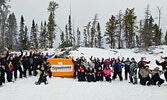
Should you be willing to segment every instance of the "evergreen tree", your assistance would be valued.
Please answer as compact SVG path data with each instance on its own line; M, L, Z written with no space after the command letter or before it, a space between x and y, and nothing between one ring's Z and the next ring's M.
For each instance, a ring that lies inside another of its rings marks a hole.
M162 34L161 30L160 30L158 25L156 24L154 25L153 38L153 42L155 46L161 45L162 44L161 39Z
M120 9L118 16L117 14L117 19L116 17L117 21L117 33L116 34L118 42L118 49L124 48L123 47L122 38L123 24L123 15Z
M48 30L48 36L49 48L53 48L53 45L55 37L55 29L56 23L55 25L54 17L51 11L48 21L48 26L47 24Z
M97 23L98 17L97 19L97 14L96 14L94 19L93 20L91 29L91 33L90 37L91 35L90 39L91 37L90 46L93 47L96 34L96 28L98 21Z
M55 37L56 37L55 32L55 26L56 28L55 19L55 11L59 6L56 2L52 1L50 1L49 5L48 10L50 13L48 20L48 26L47 24L48 30L48 38L49 48L53 48L53 45Z
M88 39L86 31L86 27L83 32L84 36L84 46L87 47L88 47Z
M68 44L69 42L69 38L68 29L68 25L65 26L66 39L66 43Z
M101 48L102 46L102 41L101 30L100 23L98 23L97 27L97 31L98 35L97 36L97 40L98 46L96 47ZM96 42L95 41L95 43L96 43Z
M61 32L60 39L61 37L61 43L62 45L65 41L64 36L64 32Z
M24 17L22 16L21 16L20 28L19 33L19 42L21 47L23 47L27 44L24 44L24 39L25 33L24 29L25 29Z
M2 50L4 47L6 43L5 42L5 35L7 31L7 22L9 13L9 9L10 5L9 7L8 2L11 0L0 0L0 39L1 37L0 42L0 49Z
M23 44L24 44L23 48L24 50L28 50L30 46L28 34L28 29L26 25L24 30L25 34L24 32L24 37Z
M32 22L31 33L30 31L31 35L32 36L30 36L32 41L31 42L31 47L33 47L35 49L39 48L38 47L38 41L37 36L38 32L37 25L36 26L34 19Z
M47 25L45 20L44 24L44 26L42 21L41 23L40 34L40 38L39 42L40 44L40 48L47 48L47 36L48 38L47 34L48 36L47 31Z
M77 46L80 47L81 34L80 30L79 29L78 27L77 30Z
M16 50L16 45L18 44L17 39L17 34L18 36L17 31L17 23L16 18L14 13L13 13L9 15L7 22L7 27L6 40L5 38L6 42L5 41L6 45L9 49Z
M113 48L111 49L115 48L115 35L117 27L116 24L116 19L114 15L112 15L108 22L106 24L106 31L104 36L106 36L106 43L110 45L110 48Z
M135 26L136 28L135 24L137 17L136 15L135 17L134 8L133 9L129 9L127 8L125 12L124 19L124 32L125 34L124 35L126 44L126 48L134 48L135 46Z
M70 46L73 46L73 39L72 28L71 15L69 15L68 26L69 38L69 42Z
M165 41L166 46L167 44L167 32L166 30Z

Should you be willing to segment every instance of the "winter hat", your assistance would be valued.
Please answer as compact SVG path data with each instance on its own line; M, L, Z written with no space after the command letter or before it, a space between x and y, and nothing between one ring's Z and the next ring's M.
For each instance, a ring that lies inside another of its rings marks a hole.
M133 58L131 58L131 60L136 60Z
M167 57L164 58L167 59Z

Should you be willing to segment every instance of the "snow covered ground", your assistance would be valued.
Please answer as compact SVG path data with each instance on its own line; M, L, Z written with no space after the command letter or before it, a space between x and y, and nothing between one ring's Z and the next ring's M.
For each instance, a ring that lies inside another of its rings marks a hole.
M166 100L167 98L167 83L163 84L161 87L155 86L141 86L140 84L134 85L130 84L126 81L120 82L117 78L116 80L111 82L112 83L104 82L106 81L102 82L91 83L83 82L81 83L76 80L69 78L64 78L54 77L50 79L48 77L48 80L49 84L47 85L42 84L42 85L37 86L33 83L38 80L38 77L36 77L32 76L27 78L19 79L16 82L12 83L7 83L0 87L0 100ZM74 56L75 58L77 57L84 56L88 59L91 56L108 58L109 57L115 57L119 56L120 58L125 57L125 58L129 57L129 58L133 57L138 61L139 61L141 57L146 57L146 60L150 60L151 61L150 66L151 69L157 66L155 63L155 59L157 59L161 61L164 61L159 57L163 56L167 56L167 46L160 46L155 49L153 54L145 53L147 52L135 53L138 49L131 49L133 50L128 49L112 50L108 50L93 48L84 48L82 47L74 51L70 51L70 56ZM50 54L56 52L57 52L57 54L61 53L60 50L56 50L56 51L53 49L48 51ZM162 54L158 52L163 52Z

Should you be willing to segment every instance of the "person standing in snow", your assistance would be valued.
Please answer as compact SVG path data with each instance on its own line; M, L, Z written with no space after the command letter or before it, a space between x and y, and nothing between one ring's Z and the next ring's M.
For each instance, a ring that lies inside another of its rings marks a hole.
M33 75L36 76L37 76L37 71L36 73L37 67L41 65L41 60L40 55L36 52L38 51L35 51L32 57L33 59Z
M130 82L129 83L137 84L137 74L138 64L135 60L134 58L131 59L130 70L129 69L130 73L129 71L130 74L129 79L130 77Z
M131 62L130 61L128 57L125 62L122 60L122 63L126 64L125 65L125 80L129 79L128 78L129 71Z
M20 48L21 55L19 57L17 53L15 55L13 59L13 63L14 69L13 67L14 71L14 77L16 81L17 78L17 70L19 70L20 76L18 77L22 78L22 74L23 72L20 64L20 60L23 54L22 50Z
M86 59L83 60L85 61L81 64L85 67L85 71L88 71L89 67L89 61L88 63Z
M96 82L94 69L91 67L90 67L86 73L87 73L87 81L90 82Z
M120 63L118 59L117 59L115 64L113 65L114 71L113 79L115 80L118 74L120 81L122 81L123 80L122 75L122 69L124 66L124 65Z
M5 83L5 72L7 74L7 78L8 82L11 82L11 74L9 70L7 58L8 58L9 54L8 48L5 48L7 52L5 57L5 54L2 54L0 59L1 67L1 74L2 82Z
M150 69L149 71L149 66L145 66L145 69L143 69L139 72L141 76L140 83L142 85L147 85L148 86L152 84L151 78L150 78L149 74L151 74Z
M104 74L106 81L111 82L111 73L112 71L109 66L106 66L105 70L104 68Z
M32 75L31 70L29 59L31 58L27 55L27 52L22 59L23 67L23 71L24 69L23 73L24 77L27 77L26 73L27 75L27 68L30 76Z
M8 60L8 64L10 75L11 80L10 78L11 82L12 81L13 75L13 66L14 68L13 63L13 56L10 56Z
M160 78L160 75L163 74L163 71L161 71L160 72L159 67L157 67L151 72L152 78L151 78L153 82L153 85L158 85L160 87L162 83L163 85L164 81L164 80ZM158 82L158 83L157 84L157 82Z
M162 66L162 68L164 72L164 75L167 83L167 57L163 58L165 59L165 61L161 63L157 60L156 59L156 64Z
M75 62L72 56L72 61L74 64L74 79L76 79L77 73L77 71L80 65L80 62L78 58L77 58Z

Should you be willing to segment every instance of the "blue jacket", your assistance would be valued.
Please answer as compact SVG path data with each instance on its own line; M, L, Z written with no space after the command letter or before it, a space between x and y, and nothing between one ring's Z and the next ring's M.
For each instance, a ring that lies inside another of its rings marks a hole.
M50 58L54 56L56 54L51 54L53 55L45 55L44 58Z
M125 66L119 62L120 63L115 63L113 66L115 72L116 70L117 65L119 68L119 72L122 72L122 68Z

